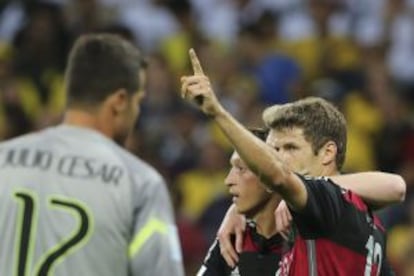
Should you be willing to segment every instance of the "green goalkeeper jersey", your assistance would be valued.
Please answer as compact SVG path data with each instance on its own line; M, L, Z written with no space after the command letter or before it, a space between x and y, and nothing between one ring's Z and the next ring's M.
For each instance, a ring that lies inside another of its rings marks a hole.
M92 276L155 275L183 275L181 252L170 199L163 179L154 169L101 134L89 129L65 125L61 125L39 132L19 137L0 144L0 275L9 276L55 275L60 276L79 275Z

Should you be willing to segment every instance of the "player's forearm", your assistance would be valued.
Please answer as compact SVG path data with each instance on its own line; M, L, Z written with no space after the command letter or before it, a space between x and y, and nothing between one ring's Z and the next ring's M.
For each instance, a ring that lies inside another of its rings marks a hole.
M284 165L277 157L275 150L270 147L254 135L232 117L227 111L224 110L215 116L215 120L218 124L224 133L233 145L235 149L241 157L247 164L251 170L261 177L265 184L274 190L276 188L277 184L282 182L290 171Z
M333 181L339 185L354 192L363 198L367 203L376 208L382 208L394 203L402 202L404 200L406 191L406 184L404 180L401 176L394 174L379 172L364 172L362 173L357 173L332 177Z

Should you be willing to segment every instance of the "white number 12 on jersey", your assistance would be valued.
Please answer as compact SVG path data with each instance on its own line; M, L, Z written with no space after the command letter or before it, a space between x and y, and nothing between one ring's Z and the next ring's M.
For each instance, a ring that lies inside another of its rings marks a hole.
M377 242L375 242L373 235L370 235L367 242L365 246L368 251L367 257L366 259L366 263L364 276L371 276L372 267L373 263L377 265L377 271L376 276L380 275L382 260L382 249L381 245Z

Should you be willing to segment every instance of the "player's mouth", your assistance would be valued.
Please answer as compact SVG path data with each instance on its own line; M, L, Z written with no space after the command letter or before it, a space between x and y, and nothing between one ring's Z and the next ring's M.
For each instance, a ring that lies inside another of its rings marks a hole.
M237 202L239 198L239 194L234 192L230 191L230 196L231 194L233 203L236 203Z

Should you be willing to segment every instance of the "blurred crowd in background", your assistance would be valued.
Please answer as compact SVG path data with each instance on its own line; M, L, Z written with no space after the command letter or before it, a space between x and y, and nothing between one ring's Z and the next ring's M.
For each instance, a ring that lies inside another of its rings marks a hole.
M11 1L3 0L0 4L0 141L59 123L65 105L63 75L67 54L74 40L81 34L93 32L113 32L133 41L148 57L147 98L135 130L126 145L132 151L155 166L166 178L174 202L188 276L195 273L216 233L220 222L231 201L226 192L224 181L232 148L218 129L193 107L179 99L179 79L182 74L192 74L187 51L191 46L196 50L206 73L210 78L221 101L245 126L262 126L261 112L265 107L312 95L326 98L337 105L346 116L348 125L348 152L344 172L379 170L401 174L408 184L406 203L385 210L380 213L389 232L388 255L398 275L414 275L414 41L414 0L87 0Z

